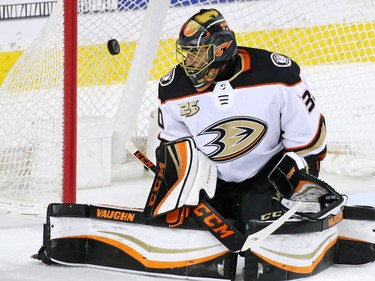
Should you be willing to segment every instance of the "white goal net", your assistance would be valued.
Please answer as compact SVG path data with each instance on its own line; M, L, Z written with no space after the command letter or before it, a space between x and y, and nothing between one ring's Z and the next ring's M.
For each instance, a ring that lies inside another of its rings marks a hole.
M374 173L375 149L375 102L373 96L375 84L375 2L368 0L298 0L263 0L254 1L140 0L78 0L77 89L78 140L78 169L91 161L90 154L100 153L112 163L110 168L121 171L121 166L126 165L129 160L123 148L124 142L130 139L142 150L146 150L152 112L157 108L157 80L167 73L176 63L174 48L180 27L193 14L202 8L217 8L224 16L236 36L239 45L262 48L288 55L298 63L304 71L310 87L321 106L327 122L329 155L327 168L337 172L343 170L331 161L343 155L353 160L345 170L354 174ZM64 71L70 71L64 68L64 1L59 0L43 29L14 65L1 86L0 93L0 204L33 206L61 200L64 170L63 166L64 150L63 135L71 130L64 122ZM120 44L120 54L110 55L106 43L115 38ZM86 148L90 140L99 140L99 146L82 154L89 160L82 160L79 149ZM94 183L101 185L110 184L111 180ZM78 182L85 171L79 170Z

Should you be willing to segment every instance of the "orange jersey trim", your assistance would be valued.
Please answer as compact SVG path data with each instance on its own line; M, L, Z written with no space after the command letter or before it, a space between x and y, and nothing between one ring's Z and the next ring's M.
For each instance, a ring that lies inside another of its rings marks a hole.
M246 52L246 51L239 49L237 50L237 54L241 57L242 61L242 68L240 72L241 73L246 71L250 69L251 67L251 62L249 53Z

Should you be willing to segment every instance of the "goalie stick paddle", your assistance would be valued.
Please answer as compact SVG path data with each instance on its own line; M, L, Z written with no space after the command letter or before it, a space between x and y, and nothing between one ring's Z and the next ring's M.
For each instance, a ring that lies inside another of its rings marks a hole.
M296 213L301 204L300 200L291 208L279 218L263 229L247 236L238 231L228 220L223 217L203 198L201 198L199 203L196 207L192 208L191 215L200 225L208 231L232 252L236 253L243 252L251 248L255 243L259 242L269 236L286 222L292 215ZM150 169L153 173L158 174L158 167L133 145L131 142L125 145L126 150L142 162L144 166Z

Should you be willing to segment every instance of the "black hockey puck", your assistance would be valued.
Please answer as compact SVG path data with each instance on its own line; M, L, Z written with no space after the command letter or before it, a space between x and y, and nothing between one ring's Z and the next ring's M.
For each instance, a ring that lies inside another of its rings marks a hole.
M118 55L120 52L120 46L119 42L115 39L110 39L107 44L107 46L108 50L111 55Z

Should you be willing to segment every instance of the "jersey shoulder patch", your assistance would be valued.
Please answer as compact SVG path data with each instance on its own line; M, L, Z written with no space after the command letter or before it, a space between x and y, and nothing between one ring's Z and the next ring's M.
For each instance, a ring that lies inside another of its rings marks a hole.
M190 80L185 73L181 66L177 65L169 72L163 77L159 80L158 95L161 102L164 102L171 99L182 98L189 95L196 93L196 90Z
M160 85L162 86L166 86L170 84L173 80L175 75L175 70L176 68L175 67L171 70L164 76L160 79Z
M238 77L237 81L234 82L238 84L234 86L241 86L262 85L272 83L280 83L288 85L293 85L301 81L300 72L300 68L297 63L287 56L282 54L261 49L241 47L241 49L249 54L251 68Z
M280 67L290 67L292 63L292 60L288 57L284 55L277 53L271 53L270 58L271 56L271 60L275 66Z

